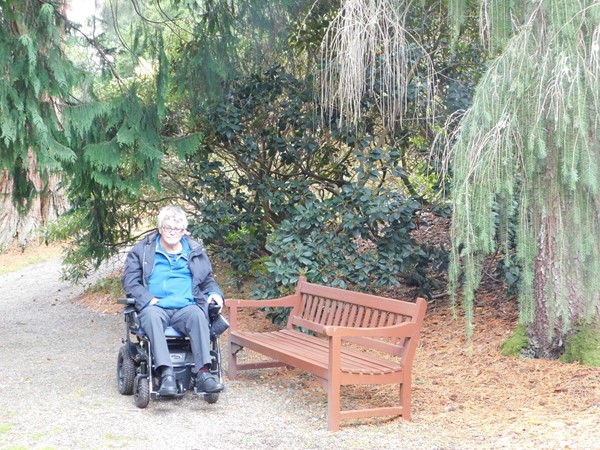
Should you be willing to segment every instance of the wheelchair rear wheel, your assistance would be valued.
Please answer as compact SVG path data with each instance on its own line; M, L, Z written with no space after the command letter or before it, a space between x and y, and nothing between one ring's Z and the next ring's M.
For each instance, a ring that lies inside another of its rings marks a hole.
M148 377L144 376L136 376L134 384L134 400L136 407L141 408L145 408L148 406L150 399L150 389L149 384Z
M136 370L135 363L129 349L128 345L123 345L120 349L118 354L117 369L117 384L119 393L123 395L131 395L134 391L134 382L136 374Z

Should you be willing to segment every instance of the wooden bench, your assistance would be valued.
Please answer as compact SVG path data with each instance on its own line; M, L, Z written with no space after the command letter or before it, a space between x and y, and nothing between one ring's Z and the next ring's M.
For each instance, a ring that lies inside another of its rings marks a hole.
M271 300L248 300L230 299L225 301L230 313L229 379L236 379L239 370L286 366L295 367L314 374L327 392L328 404L328 429L334 431L339 430L340 420L379 416L400 416L409 421L411 417L411 390L412 366L427 305L424 299L418 298L415 303L403 301L313 284L301 278L293 295ZM341 385L352 384L397 384L399 388L399 402L397 406L380 407L367 409L341 410ZM292 307L285 329L266 332L241 331L238 326L238 309L248 307L258 308L271 307ZM266 355L270 359L266 361L239 363L237 354L244 348ZM313 332L309 334L299 331L299 327Z

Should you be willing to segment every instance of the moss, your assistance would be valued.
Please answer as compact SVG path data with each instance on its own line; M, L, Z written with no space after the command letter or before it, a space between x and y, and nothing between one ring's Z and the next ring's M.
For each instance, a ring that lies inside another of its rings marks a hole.
M571 363L578 362L584 365L592 367L600 367L600 323L588 324L577 327L577 331L568 339L565 347L565 351L560 361Z
M528 347L529 343L525 326L519 324L511 336L501 345L501 351L502 355L507 356L518 356L522 350Z

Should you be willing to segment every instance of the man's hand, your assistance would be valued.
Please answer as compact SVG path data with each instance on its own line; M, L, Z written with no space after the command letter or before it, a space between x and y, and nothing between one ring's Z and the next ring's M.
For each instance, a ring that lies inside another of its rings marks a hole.
M155 298L154 298L150 301L149 305L151 306L156 305L159 301L159 299Z
M223 307L223 301L224 303L223 296L222 298L219 294L213 293L208 296L207 300L209 304L212 302L213 302L218 305L220 309Z

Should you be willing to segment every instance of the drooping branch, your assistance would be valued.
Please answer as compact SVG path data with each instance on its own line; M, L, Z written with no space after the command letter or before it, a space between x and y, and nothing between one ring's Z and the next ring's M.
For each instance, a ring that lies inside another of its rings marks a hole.
M328 117L323 119L326 123L336 116L340 123L347 122L357 124L361 117L362 101L368 96L374 98L382 118L384 130L391 131L397 121L401 121L407 109L407 96L412 79L418 71L425 71L426 81L421 85L413 88L425 91L427 101L425 107L428 119L433 120L433 99L435 95L434 72L433 65L426 51L407 30L404 25L409 6L404 1L378 0L348 0L343 3L338 15L331 24L325 36L322 47L321 97Z

